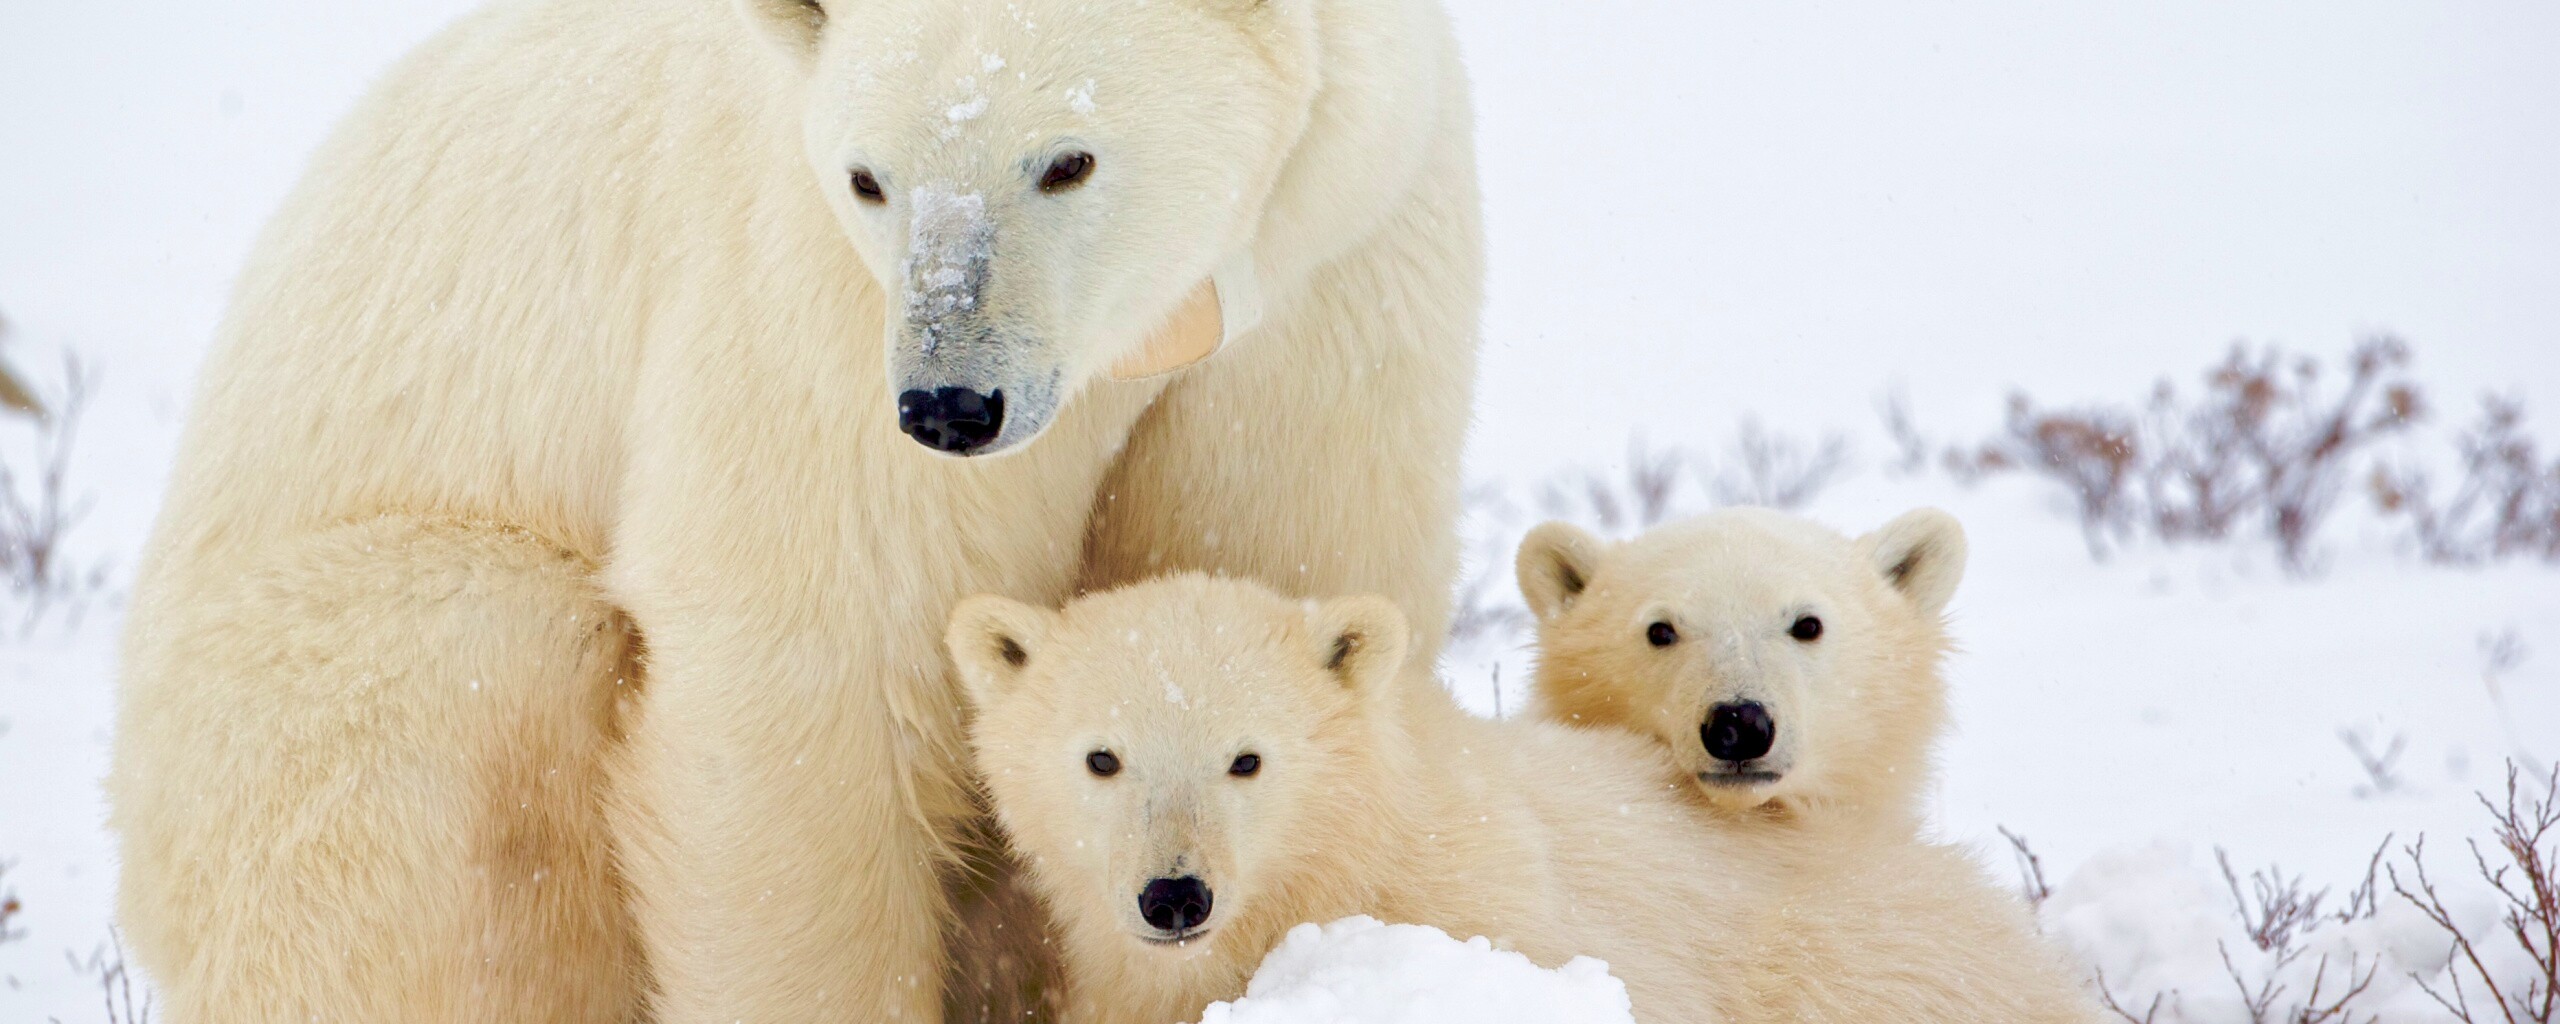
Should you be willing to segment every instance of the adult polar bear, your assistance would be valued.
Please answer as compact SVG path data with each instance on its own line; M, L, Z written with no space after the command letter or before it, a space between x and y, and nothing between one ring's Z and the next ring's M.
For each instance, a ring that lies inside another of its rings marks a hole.
M233 1020L935 1020L954 839L971 816L953 688L938 641L949 606L974 591L1040 602L1180 567L1247 575L1298 593L1384 592L1436 636L1444 611L1481 273L1469 112L1448 26L1433 0L822 0L514 0L454 26L395 69L328 142L243 273L133 603L111 802L123 843L122 919L175 1024ZM1265 326L1217 358L1168 379L1104 380L1207 274L1245 254L1260 271ZM900 394L909 428L938 446L1014 455L952 460L900 435Z

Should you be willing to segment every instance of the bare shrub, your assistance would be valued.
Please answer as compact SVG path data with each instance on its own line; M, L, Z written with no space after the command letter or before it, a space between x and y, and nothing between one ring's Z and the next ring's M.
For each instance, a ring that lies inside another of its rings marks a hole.
M2075 504L2085 540L2097 558L2136 535L2170 541L2221 540L2250 530L2273 543L2288 570L2304 574L2316 567L2316 539L2367 447L2416 423L2426 411L2420 391L2404 378L2410 350L2397 338L2378 335L2359 342L2348 357L2344 383L2332 393L2328 372L2317 359L2238 345L2204 375L2201 395L2191 401L2163 379L2140 410L2105 405L2060 409L2041 408L2025 394L2013 394L2002 433L1969 450L1950 450L1943 463L1961 481L2009 471L2028 472L2060 482Z
M2388 839L2369 862L2365 881L2352 892L2345 908L2323 912L2329 890L2307 890L2300 875L2288 876L2275 866L2250 872L2246 892L2224 849L2216 848L2216 856L2244 932L2255 949L2274 958L2265 973L2253 982L2237 964L2226 946L2219 950L2227 974L2237 989L2251 1024L2348 1024L2358 1020L2352 1003L2369 989L2380 969L2379 957L2369 962L2352 953L2342 972L2333 978L2331 957L2324 954L2315 962L2307 990L2300 999L2284 1001L2288 986L2277 979L2303 955L2303 939L2327 922L2350 923L2375 914L2375 875ZM2361 1020L2376 1020L2370 1013Z
M2129 414L2101 408L2055 411L2039 410L2027 395L2012 395L2003 434L1969 451L1950 451L1943 460L1951 475L1967 483L2001 472L2021 470L2047 477L2061 483L2075 505L2083 536L2093 556L2103 558L2112 544L2126 538L2134 522L2133 483L2139 465L2136 421Z
M39 394L5 366L0 366L0 411L26 419L33 433L24 458L0 458L0 582L25 610L22 626L31 626L50 610L67 605L76 616L81 600L104 585L104 562L81 564L69 553L65 541L91 507L87 496L75 494L70 479L71 459L96 376L76 355L65 354L61 382L53 394Z
M2406 747L2406 734L2395 733L2382 750L2376 751L2362 729L2340 729L2338 736L2366 774L2367 781L2356 788L2355 795L2362 799L2399 791L2403 781L2395 768Z
M1896 389L1879 401L1878 410L1886 436L1893 446L1895 455L1886 465L1887 470L1898 477L1918 474L1927 468L1933 446L1927 437L1917 428L1907 395Z
M1504 487L1493 484L1480 484L1470 488L1461 499L1464 517L1487 528L1472 561L1475 570L1462 576L1454 593L1447 638L1453 647L1464 647L1487 641L1508 641L1521 635L1531 623L1531 616L1518 601L1511 583L1512 552L1507 544L1522 511L1507 498Z
M1689 455L1677 448L1655 451L1640 438L1631 441L1624 472L1615 476L1586 470L1565 473L1549 480L1542 488L1541 505L1550 517L1573 520L1611 534L1629 534L1659 524L1673 514Z
M2229 364L2208 374L2208 397L2192 409L2183 405L2175 388L2166 379L2157 383L2142 421L2141 443L2148 447L2149 464L2140 468L2140 483L2151 530L2163 538L2217 540L2229 537L2243 522L2256 498L2244 452L2229 442L2243 429L2242 424L2266 404L2273 389L2265 386L2262 374L2245 380Z
M1482 640L1518 636L1532 624L1532 618L1525 608L1505 596L1510 576L1507 563L1491 565L1461 583L1452 610L1448 636L1453 644L1471 644Z
M1653 527L1698 506L1756 505L1789 510L1801 508L1845 475L1852 465L1848 437L1828 432L1808 441L1766 429L1757 419L1745 418L1722 456L1712 460L1680 447L1653 448L1640 438L1631 442L1622 471L1567 470L1550 478L1539 487L1537 506L1547 517L1571 521L1607 535L1626 536Z
M2216 949L2247 1024L2373 1024L2379 1016L2358 1006L2379 976L2381 959L2352 952L2342 965L2327 953L2305 962L2312 936L2323 928L2347 925L2370 918L2378 911L2378 882L2389 841L2386 837L2370 857L2364 880L2333 905L2329 888L2309 889L2302 878L2272 866L2243 875L2231 865L2227 852L2217 847L2215 855L2231 899L2231 906L2249 947L2256 951L2253 968L2234 955L2230 944L2217 941ZM2100 971L2092 978L2100 1005L2116 1018L2134 1024L2161 1024L2190 1021L2180 990L2157 991L2138 1011L2118 996Z
M2302 931L2321 919L2320 905L2326 898L2326 890L2305 891L2301 876L2287 876L2276 866L2250 872L2250 891L2245 893L2225 849L2216 847L2216 860L2231 895L2235 911L2251 944L2262 951L2280 953L2289 950Z
M2535 439L2526 433L2524 406L2519 398L2485 397L2480 418L2456 438L2459 475L2449 493L2439 498L2424 469L2376 467L2369 485L2375 502L2385 513L2406 519L2423 556L2433 562L2469 565L2517 556L2560 562L2560 453L2546 459Z
M2484 688L2514 751L2513 758L2525 766L2528 779L2538 783L2552 775L2552 768L2531 749L2517 727L2517 718L2507 701L2504 677L2524 663L2530 653L2516 627L2508 626L2495 631L2482 631L2475 640L2482 659L2482 679Z
M2519 633L2512 625L2498 631L2480 633L2476 642L2483 658L2483 673L2493 679L2521 665L2529 653Z
M1756 419L1745 419L1723 463L1708 479L1709 492L1719 505L1753 505L1786 510L1802 508L1841 477L1850 466L1849 442L1845 436L1833 432L1809 443L1765 430Z
M1612 474L1585 470L1562 473L1541 486L1539 506L1550 517L1573 521L1609 535L1628 535L1665 522L1697 503L1718 506L1753 505L1792 510L1802 508L1850 470L1850 444L1845 435L1830 432L1808 440L1769 430L1756 419L1745 418L1721 458L1710 460L1678 447L1653 449L1639 439L1631 443L1623 472ZM1704 501L1699 503L1684 484L1693 479L1702 487Z
M2015 833L2003 826L1996 829L2010 845L2020 878L2020 894L2032 910L2040 910L2053 891L2046 878L2041 859L2031 848L2028 842L2021 834Z
M2105 978L2104 971L2095 972L2093 982L2101 1006L2117 1018L2131 1024L2160 1024L2159 1015L2164 1005L2175 993L2171 992L2156 992L2138 1015L2122 1004L2117 998Z
M0 363L0 408L23 416L42 416L44 408L42 402L14 369L5 363ZM14 332L5 316L0 316L0 349L6 349Z
M2272 349L2254 362L2239 348L2211 377L2214 399L2207 406L2227 409L2220 419L2254 462L2261 509L2289 567L2306 567L2313 539L2351 474L2350 457L2381 437L2408 429L2425 414L2419 390L2400 376L2410 360L2408 346L2396 337L2380 336L2361 341L2350 357L2347 384L2334 400L2322 392L2320 364L2308 358L2288 360Z
M2373 1024L2381 1017L2367 1006L2382 964L2380 954L2348 953L2344 962L2311 953L2323 928L2372 921L2387 893L2417 909L2447 943L2443 966L2409 974L2410 981L2448 1015L2465 1024L2553 1024L2560 1019L2560 794L2560 771L2533 779L2510 761L2502 800L2476 796L2492 821L2488 841L2468 841L2473 877L2494 894L2499 913L2494 931L2466 923L2429 869L2424 836L2395 850L2389 837L2372 852L2363 881L2337 897L2275 867L2240 873L2222 849L2215 854L2244 940L2216 945L2241 1018L2253 1024ZM2096 996L2109 1015L2128 1024L2184 1024L2194 1018L2183 993L2174 988L2148 994L2148 1003L2122 995L2100 970L2092 977ZM2010 836L2014 849L2025 851L2023 840Z
M2359 1021L2370 1024L2380 1019L2376 1013L2357 1018L2351 1004L2368 990L2379 971L2379 959L2366 966L2361 976L2356 973L2354 956L2333 987L2330 976L2331 960L2324 954L2316 963L2308 992L2299 1000L2278 1006L2288 987L2276 980L2281 970L2299 956L2298 950L2279 954L2276 967L2253 984L2231 959L2227 946L2220 951L2227 974L2237 988L2250 1024L2354 1024Z
M2560 1005L2560 836L2553 833L2560 825L2560 773L2543 779L2539 798L2526 792L2518 767L2510 763L2502 803L2478 797L2493 820L2494 857L2475 840L2468 843L2475 871L2496 892L2501 904L2500 932L2473 936L2460 925L2426 870L2423 837L2403 850L2413 875L2405 884L2395 864L2387 866L2393 891L2420 911L2446 935L2451 946L2443 989L2416 978L2422 990L2456 1019L2467 1023L2551 1024ZM2484 960L2483 944L2508 945L2507 953L2522 952L2522 976L2502 976ZM2474 991L2485 997L2485 1007L2472 1005Z
M2387 837L2369 858L2368 869L2362 882L2349 893L2346 905L2323 912L2331 891L2326 888L2308 890L2301 875L2288 876L2277 865L2250 872L2246 891L2225 850L2216 847L2216 857L2241 925L2253 945L2263 952L2280 953L2292 950L2303 937L2327 923L2345 924L2371 917L2378 909L2375 898L2380 870L2389 842Z
M103 1001L106 1024L150 1024L154 1014L153 996L147 984L141 985L138 997L136 982L128 966L119 933L110 928L110 943L85 958L67 954L74 970L97 980ZM53 1024L62 1024L59 1018L52 1018Z

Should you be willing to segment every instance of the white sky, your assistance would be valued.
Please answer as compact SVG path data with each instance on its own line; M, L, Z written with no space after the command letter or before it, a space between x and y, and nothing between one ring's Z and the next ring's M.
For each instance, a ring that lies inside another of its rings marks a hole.
M2412 337L2423 374L2462 391L2509 381L2560 404L2560 58L2560 6L2486 3L1676 3L1657 0L1478 0L1459 15L1476 76L1493 251L1484 414L1506 453L1614 452L1650 405L1696 402L1790 421L1811 409L1861 427L1884 378L1908 379L1924 416L1989 419L2012 381L2058 397L2140 396L2144 380L2171 370L2188 377L2239 336L2336 351L2358 332L2386 327Z

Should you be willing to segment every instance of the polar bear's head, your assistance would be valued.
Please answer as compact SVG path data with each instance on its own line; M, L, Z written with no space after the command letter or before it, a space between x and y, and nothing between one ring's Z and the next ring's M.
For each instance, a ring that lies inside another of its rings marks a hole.
M1539 624L1538 711L1557 722L1629 728L1664 742L1711 802L1729 808L1842 806L1906 810L1929 771L1929 749L1943 721L1945 696L1937 665L1946 647L1942 614L1963 572L1967 543L1956 519L1935 509L1916 510L1855 541L1807 521L1762 509L1731 509L1662 527L1614 547L1564 522L1541 525L1524 540L1515 563L1520 586Z
M1342 848L1379 845L1357 834L1351 807L1373 792L1408 626L1393 604L1372 596L1301 604L1246 583L1183 575L1084 598L1057 612L985 595L957 607L945 639L976 710L971 732L977 763L999 820L1061 928L1073 941L1138 956L1241 955L1247 967L1292 923L1299 894L1341 884L1312 865L1341 863Z
M1316 84L1312 4L1285 0L737 0L801 75L804 142L816 176L853 245L893 301L886 320L889 379L905 431L944 454L996 454L1035 438L1090 378L1138 357L1153 329L1197 302L1214 270L1244 262L1271 189L1308 122Z

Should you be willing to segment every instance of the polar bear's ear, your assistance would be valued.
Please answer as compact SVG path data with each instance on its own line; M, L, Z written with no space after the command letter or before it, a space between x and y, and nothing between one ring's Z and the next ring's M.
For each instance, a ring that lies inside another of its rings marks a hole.
M1551 521L1534 528L1522 541L1515 558L1515 572L1519 587L1532 613L1540 620L1548 620L1566 611L1587 587L1598 567L1605 545L1597 537L1567 522Z
M1048 642L1058 613L997 596L979 595L963 600L953 611L944 640L973 706L984 707L1009 694L1028 670L1034 657Z
M1877 572L1928 616L1937 616L1944 611L1964 573L1968 547L1962 526L1952 515L1934 508L1921 508L1902 515L1859 541Z
M741 12L758 35L804 65L814 57L820 34L827 20L824 0L735 0Z
M1408 623L1396 604L1382 597L1366 595L1333 599L1316 607L1309 618L1319 663L1351 690L1366 697L1387 694L1402 664L1409 637Z

